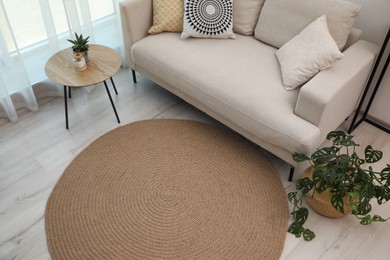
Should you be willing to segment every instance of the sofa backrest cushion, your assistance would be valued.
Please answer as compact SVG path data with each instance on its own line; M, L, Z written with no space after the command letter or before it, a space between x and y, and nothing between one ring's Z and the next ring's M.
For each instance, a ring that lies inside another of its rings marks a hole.
M343 50L344 52L347 49L359 40L361 39L362 34L362 30L358 29L359 28L352 27L351 31L349 35Z
M359 4L344 0L267 0L261 11L258 22L255 29L255 37L260 40L275 47L279 48L300 32L313 21L319 17L325 14L327 18L329 31L336 42L339 50L342 50L346 42L354 21L358 14L361 8Z
M265 0L233 0L233 31L240 34L245 35L254 35L254 30L258 20L260 12Z

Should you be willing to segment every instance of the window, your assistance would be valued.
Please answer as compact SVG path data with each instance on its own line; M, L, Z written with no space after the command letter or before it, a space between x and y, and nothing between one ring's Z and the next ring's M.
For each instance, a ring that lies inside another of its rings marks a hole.
M14 37L13 38L11 32L3 37L8 50L12 54L17 48L21 56L30 81L33 85L47 78L44 72L44 67L47 60L52 54L60 49L69 47L72 45L65 40L74 36L69 34L69 28L79 33L84 33L85 36L93 34L92 42L108 46L115 49L119 49L121 37L119 26L114 7L118 0L0 0L0 8L5 11L5 17L3 12L0 13L0 26L8 20Z
M64 0L2 0L14 34L16 42L19 48L27 47L47 39L47 24L53 22L55 26L55 31L60 34L68 31L68 24L64 4ZM114 14L114 9L113 0L88 0L92 21L96 21L103 18ZM47 10L47 7L50 8L50 15L46 11L43 15L42 10ZM80 12L79 1L76 1L77 10ZM52 19L52 21L48 21L45 25L45 19Z
M110 15L114 13L114 8L112 0L89 0L89 4L91 12L92 20L97 20L101 18L103 18Z

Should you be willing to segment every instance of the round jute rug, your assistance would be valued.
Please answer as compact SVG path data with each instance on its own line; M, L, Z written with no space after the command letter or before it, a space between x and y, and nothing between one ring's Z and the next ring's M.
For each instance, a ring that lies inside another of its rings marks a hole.
M286 196L277 174L271 165L258 151L231 132L199 122L179 120L151 120L133 123L120 127L101 136L81 152L69 165L54 188L47 203L45 218L48 247L53 259L278 259L283 249L288 220L288 209Z

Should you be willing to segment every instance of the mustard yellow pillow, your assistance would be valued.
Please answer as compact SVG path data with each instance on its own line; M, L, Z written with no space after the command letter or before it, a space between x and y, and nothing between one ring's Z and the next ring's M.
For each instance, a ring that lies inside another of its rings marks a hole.
M151 34L155 34L163 32L182 32L183 28L184 3L184 0L153 0L153 26L147 31Z

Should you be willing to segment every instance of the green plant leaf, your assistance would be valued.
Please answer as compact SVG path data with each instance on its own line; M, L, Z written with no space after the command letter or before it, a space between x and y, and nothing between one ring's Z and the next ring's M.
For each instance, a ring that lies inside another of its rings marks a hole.
M368 185L372 186L373 179L372 178L371 174L368 173L368 171L358 168L356 168L354 174L355 179L354 182L357 183L361 184L362 187L365 187L368 183Z
M303 207L302 207L292 213L293 217L293 220L298 223L300 223L303 227L303 225L306 221L308 217L309 212L307 208Z
M374 215L372 219L373 222L385 222L386 220L382 218L382 217L378 215Z
M353 199L358 199L359 197L359 193L355 190L351 192L348 192L349 196Z
M377 162L382 159L383 153L383 152L378 150L374 150L371 145L368 145L365 150L365 161L368 163L373 163Z
M357 145L354 141L349 138L341 140L337 143L335 144L337 144L348 147L351 146L357 146Z
M75 31L75 39L73 40L70 39L66 40L73 44L72 48L74 52L85 52L89 50L89 48L88 41L90 36L84 39L82 34L78 35Z
M347 134L343 131L332 131L330 132L329 132L326 138L327 140L331 140L333 138L337 139L342 138L344 138Z
M303 154L299 153L298 154L297 152L292 155L294 161L299 162L303 162L309 160L310 160L310 158Z
M333 147L325 147L318 150L313 153L311 157L312 162L317 166L324 166L326 165L337 156L337 152L339 151L339 148L335 147L331 146Z
M323 182L325 186L326 187L331 187L338 186L340 182L345 174L343 173L339 173L337 168L328 166L326 167L316 167L313 172L313 180L316 185L318 184L316 183Z
M388 164L387 167L384 168L380 173L380 180L382 181L386 181L386 186L390 186L390 167Z
M357 146L357 144L352 140L353 136L349 135L344 135L346 136L341 136L337 138L333 141L334 145L338 145L347 147L352 146Z
M312 189L314 185L312 180L311 180L307 177L303 177L305 178L298 179L296 183L296 189L301 190L302 194L305 195Z
M325 191L326 189L326 183L324 181L320 180L318 180L316 184L316 188L315 189L317 193L321 193Z
M305 229L304 233L303 231L303 237L305 241L310 241L314 239L315 237L315 236L314 232L308 229Z
M385 167L387 168L382 169L381 173L380 171L381 175L383 175L382 178L387 179L389 179L390 177L390 167Z
M296 205L298 201L297 198L297 192L289 192L288 195L288 199L291 204Z
M303 233L305 230L302 225L303 224L301 224L297 222L293 222L290 226L287 231L292 234L294 234L297 238L301 237Z
M339 146L343 146L347 147L354 146L359 146L353 140L352 141L353 137L352 135L348 135L343 131L333 131L328 134L327 139L329 140L333 139L333 144Z
M354 165L358 166L362 165L365 161L359 157L356 153L355 151L351 156L351 160L354 164Z
M383 204L383 202L386 202L390 200L390 188L387 186L375 186L374 190L375 194L374 196L377 198L377 201L379 205Z
M332 206L338 211L344 214L344 205L343 198L345 194L344 195L340 192L336 191L337 192L330 191L330 198Z
M335 158L333 166L337 168L344 169L351 165L351 158L346 154L341 154Z
M370 201L365 198L362 198L358 206L358 214L360 215L364 215L368 214L371 210L372 208L369 202Z
M358 208L359 204L358 202L350 201L350 203L352 207L352 214L357 215L358 215Z
M373 220L370 215L366 215L368 216L363 217L360 222L362 225L368 225L372 223L373 221Z

